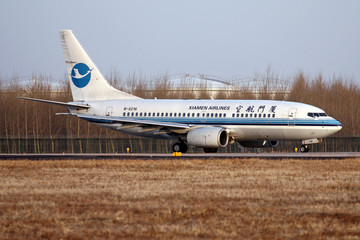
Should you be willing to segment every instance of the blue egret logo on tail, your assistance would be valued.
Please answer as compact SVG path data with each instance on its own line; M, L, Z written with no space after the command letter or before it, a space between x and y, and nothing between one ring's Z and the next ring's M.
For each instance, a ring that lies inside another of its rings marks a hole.
M74 84L76 86L79 88L83 88L84 87L90 82L91 76L91 72L93 69L90 70L90 69L86 64L82 63L77 63L72 69L71 73L71 77Z

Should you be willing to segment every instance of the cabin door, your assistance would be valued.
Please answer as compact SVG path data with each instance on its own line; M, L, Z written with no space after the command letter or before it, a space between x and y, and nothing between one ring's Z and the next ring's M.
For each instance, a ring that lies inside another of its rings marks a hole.
M289 108L288 119L288 125L291 126L295 126L295 122L297 109L295 108L291 108L290 110Z

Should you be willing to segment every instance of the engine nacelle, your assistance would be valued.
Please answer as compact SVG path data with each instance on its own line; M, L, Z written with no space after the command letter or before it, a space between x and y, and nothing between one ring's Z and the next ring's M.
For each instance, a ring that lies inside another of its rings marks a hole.
M279 143L279 141L273 141L265 140L267 141L261 140L255 140L253 141L239 141L239 144L244 147L251 148L259 148L276 147Z
M198 147L209 148L213 148L226 147L229 141L228 133L227 132L224 128L216 127L205 127L203 128L193 129L188 132L187 135L187 143L192 146Z

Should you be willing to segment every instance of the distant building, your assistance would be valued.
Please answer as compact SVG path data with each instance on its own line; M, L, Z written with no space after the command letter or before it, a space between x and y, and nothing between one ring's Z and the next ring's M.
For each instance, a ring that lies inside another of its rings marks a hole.
M185 74L181 75L174 75L168 76L167 80L167 84L169 87L168 91L191 91L195 92L195 95L200 95L201 91L207 91L210 97L215 98L220 95L223 97L225 93L229 95L233 94L233 96L240 95L245 92L250 93L256 98L260 98L266 95L270 98L275 98L275 94L281 94L286 95L290 93L291 88L291 84L288 82L283 80L277 79L266 80L262 79L241 79L229 80L219 77L201 74Z

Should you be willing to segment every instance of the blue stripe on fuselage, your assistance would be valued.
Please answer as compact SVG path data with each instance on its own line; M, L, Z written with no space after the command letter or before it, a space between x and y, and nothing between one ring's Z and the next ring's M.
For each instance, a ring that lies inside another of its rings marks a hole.
M131 117L127 119L138 120L148 120L162 122L171 122L187 124L192 125L226 125L261 126L289 126L287 125L296 126L342 126L336 119L323 120L299 119L292 120L286 119L259 119L248 119L226 118L209 118L205 121L198 118L173 118L155 117L151 118L137 117ZM117 120L107 119L96 119L81 117L81 118L90 122L97 123L109 123L122 122ZM123 117L121 118L125 119L128 117Z

